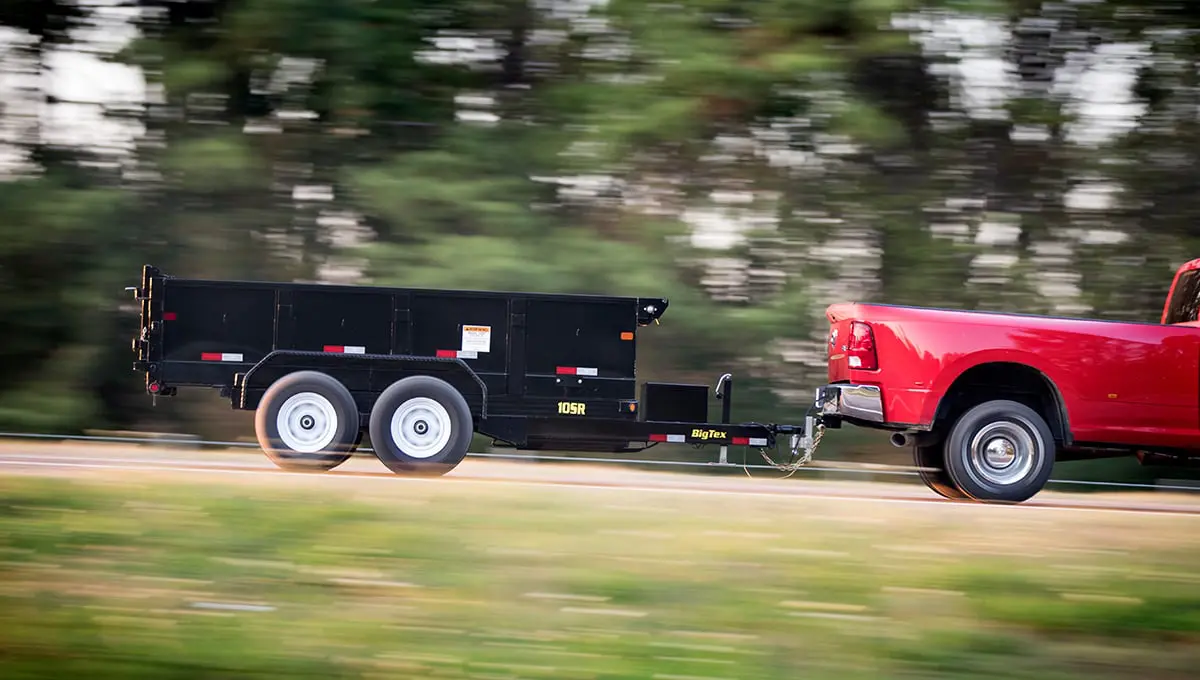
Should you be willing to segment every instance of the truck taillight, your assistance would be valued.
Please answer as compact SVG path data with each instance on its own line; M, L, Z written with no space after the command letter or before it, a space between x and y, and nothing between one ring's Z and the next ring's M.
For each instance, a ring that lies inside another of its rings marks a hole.
M874 370L878 368L878 363L872 328L867 323L855 321L851 325L851 331L847 346L848 365L852 368L866 370Z

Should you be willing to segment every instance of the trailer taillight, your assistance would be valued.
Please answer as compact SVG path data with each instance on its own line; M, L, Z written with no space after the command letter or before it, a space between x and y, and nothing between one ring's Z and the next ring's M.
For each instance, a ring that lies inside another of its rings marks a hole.
M867 323L855 321L851 325L851 331L847 346L848 364L850 368L865 370L874 370L878 368L878 363L872 328Z

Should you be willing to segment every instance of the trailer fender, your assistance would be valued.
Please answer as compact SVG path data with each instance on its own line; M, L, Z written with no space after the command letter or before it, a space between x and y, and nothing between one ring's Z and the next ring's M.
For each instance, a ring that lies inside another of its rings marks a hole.
M414 375L426 375L440 378L459 390L467 401L473 417L480 420L487 417L488 394L486 384L463 359L404 355L344 354L290 350L274 350L244 373L236 375L230 398L235 409L255 410L267 388L283 376L296 371L307 370L323 371L344 383L354 396L362 416L368 416L378 395L398 380Z

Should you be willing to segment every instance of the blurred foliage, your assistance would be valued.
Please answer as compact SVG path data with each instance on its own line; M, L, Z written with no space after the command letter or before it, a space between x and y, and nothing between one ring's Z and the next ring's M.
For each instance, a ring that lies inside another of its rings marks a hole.
M149 484L114 476L86 481L0 477L0 653L7 678L235 678L267 675L303 678L623 678L1012 679L1185 678L1196 673L1200 594L1194 570L1200 539L1189 516L1084 512L1029 513L961 512L964 507L773 495L649 494L630 490L526 489L467 480L447 485L376 485L360 478L335 486L289 475L185 485L166 475Z
M152 408L129 369L130 305L121 292L147 261L177 275L666 295L673 308L641 345L645 378L710 381L727 369L742 379L737 418L794 421L823 369L823 308L844 298L1154 321L1174 265L1199 253L1200 80L1196 73L1200 12L1193 3L868 0L837 4L813 0L540 2L521 0L100 0L87 3L15 2L0 8L0 72L8 78L0 115L0 324L0 427L15 430L158 427L229 437L243 434L186 398ZM147 86L127 101L78 102L51 77L69 54L133 69ZM116 132L73 140L52 133L48 112L82 107Z

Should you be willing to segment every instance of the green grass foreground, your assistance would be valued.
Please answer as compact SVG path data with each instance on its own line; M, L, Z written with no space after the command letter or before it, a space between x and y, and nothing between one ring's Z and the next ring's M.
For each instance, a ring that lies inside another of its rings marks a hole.
M248 477L187 484L169 476L97 477L86 481L0 478L0 667L4 678L469 678L780 678L845 680L887 678L1186 678L1200 668L1200 518L1181 516L689 494L519 486L460 481L374 484L319 478Z

